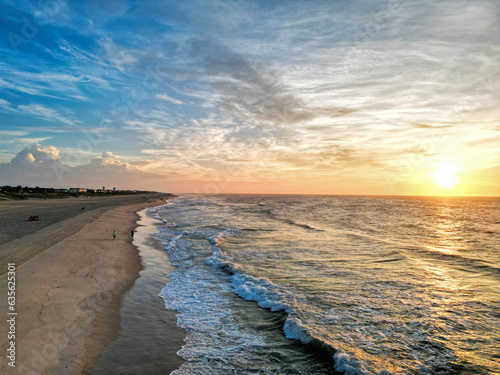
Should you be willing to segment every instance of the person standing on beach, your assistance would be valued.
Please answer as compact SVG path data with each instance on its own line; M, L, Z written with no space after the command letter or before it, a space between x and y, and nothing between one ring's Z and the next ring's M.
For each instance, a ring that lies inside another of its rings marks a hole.
M130 235L130 236L133 240L134 234L134 230L131 230Z
M113 238L115 241L116 235L116 231L113 231L112 236L113 234Z

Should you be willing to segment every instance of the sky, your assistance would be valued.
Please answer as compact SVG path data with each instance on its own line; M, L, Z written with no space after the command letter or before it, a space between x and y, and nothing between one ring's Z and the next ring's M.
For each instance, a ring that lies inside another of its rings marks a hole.
M107 1L0 1L0 185L142 189L166 192L409 195L500 195L500 2L496 0L421 0L251 1L231 0L175 1Z

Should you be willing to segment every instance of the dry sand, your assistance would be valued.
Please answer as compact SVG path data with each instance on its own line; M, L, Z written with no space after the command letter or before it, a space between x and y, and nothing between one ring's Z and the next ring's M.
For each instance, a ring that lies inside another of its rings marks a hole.
M4 273L6 262L14 262L18 265L40 252L45 250L61 240L78 231L88 222L93 220L112 207L116 207L120 205L153 201L162 196L161 194L147 194L145 195L132 195L90 198L85 197L47 200L0 201L0 274ZM40 217L40 221L27 221L32 214Z
M131 243L129 233L136 225L137 211L147 206L158 205L159 202L152 203L142 202L114 207L100 207L48 226L37 232L0 246L0 254L3 254L2 272L6 271L8 262L25 262L16 266L16 334L15 345L16 351L15 368L10 367L6 355L9 344L7 337L9 326L6 321L8 311L7 298L7 272L0 277L0 312L4 317L0 332L2 359L0 363L0 374L80 374L89 372L100 354L113 340L119 329L119 311L121 298L134 282L141 267L137 250ZM111 237L114 229L117 233L116 241Z

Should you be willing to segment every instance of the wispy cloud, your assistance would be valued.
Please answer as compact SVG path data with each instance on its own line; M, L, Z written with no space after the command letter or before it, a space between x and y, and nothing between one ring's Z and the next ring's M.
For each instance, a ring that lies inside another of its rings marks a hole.
M11 137L15 137L27 135L29 133L26 131L18 130L20 131L14 130L0 130L0 134L1 138Z
M28 114L48 121L55 121L66 124L70 125L74 125L78 120L73 120L68 117L61 114L58 110L44 106L40 104L34 103L26 105L19 105L17 108L18 111L24 114Z
M172 98L165 94L156 94L155 97L157 97L157 98L171 102L175 104L185 104L182 101Z

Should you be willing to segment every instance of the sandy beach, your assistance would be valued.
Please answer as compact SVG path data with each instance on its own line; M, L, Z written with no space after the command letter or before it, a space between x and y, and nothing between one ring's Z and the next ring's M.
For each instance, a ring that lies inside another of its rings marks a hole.
M28 212L39 211L48 215L56 207L62 220L58 221L54 214L53 223L31 233L24 219L18 222L19 232L25 236L8 241L0 245L1 263L3 274L0 278L0 311L16 324L2 323L0 332L2 353L9 353L10 341L15 341L15 361L3 357L0 369L1 374L75 374L90 373L101 353L113 342L120 328L120 309L122 296L134 283L141 268L140 258L129 234L136 226L137 212L145 207L161 204L156 196L148 196L146 200L142 197L93 198L92 206L73 214L75 208L86 203L83 199L76 202L69 200L59 201L3 202L0 206L0 221L5 221L8 216L5 212L17 212L19 218L24 218ZM8 316L7 289L7 278L14 274L5 273L9 263L15 264L15 278L16 286L15 315ZM7 340L10 327L15 328L15 340ZM117 234L116 240L111 236L114 229ZM69 210L66 214L62 206L66 206ZM11 222L18 220L11 215ZM14 361L15 367L10 366Z

